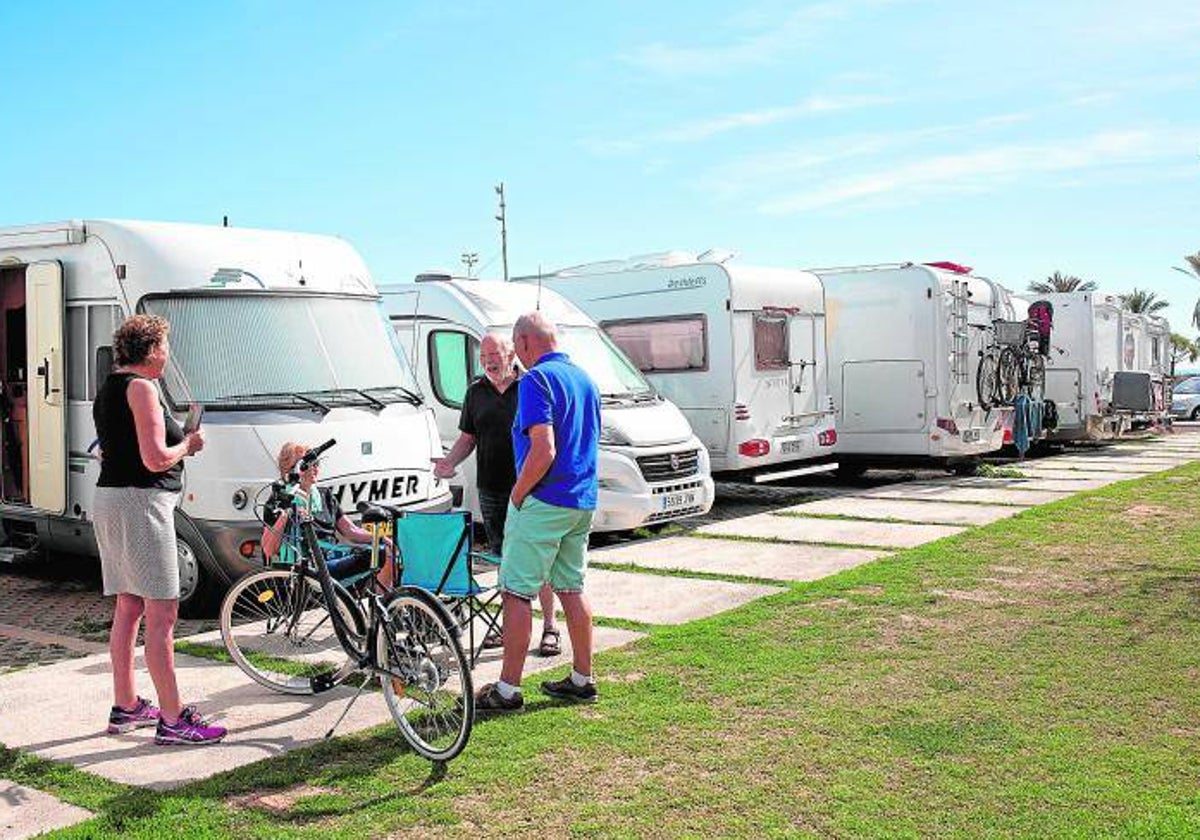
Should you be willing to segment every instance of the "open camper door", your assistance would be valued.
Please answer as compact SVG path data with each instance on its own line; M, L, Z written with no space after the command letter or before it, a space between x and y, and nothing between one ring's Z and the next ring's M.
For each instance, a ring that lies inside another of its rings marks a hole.
M59 261L32 263L26 269L27 331L27 346L29 370L28 391L29 463L29 499L32 507L52 513L63 513L66 507L65 356L63 349L63 271Z

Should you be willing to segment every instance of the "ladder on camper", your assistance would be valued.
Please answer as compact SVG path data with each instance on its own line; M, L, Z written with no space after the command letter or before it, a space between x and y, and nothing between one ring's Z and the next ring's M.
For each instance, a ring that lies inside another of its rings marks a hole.
M951 332L952 336L951 359L951 377L956 384L967 384L970 380L969 334L968 322L969 288L967 281L954 279L951 288Z

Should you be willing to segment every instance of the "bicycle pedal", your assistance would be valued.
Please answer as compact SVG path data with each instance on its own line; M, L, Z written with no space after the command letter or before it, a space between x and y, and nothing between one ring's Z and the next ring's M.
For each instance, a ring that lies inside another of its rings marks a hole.
M333 673L324 673L313 676L310 680L310 684L314 694L318 694L333 689L337 684L333 678Z

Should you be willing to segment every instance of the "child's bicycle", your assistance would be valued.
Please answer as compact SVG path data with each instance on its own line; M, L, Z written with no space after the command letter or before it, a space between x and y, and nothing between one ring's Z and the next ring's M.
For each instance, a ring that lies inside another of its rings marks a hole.
M414 587L385 588L375 582L373 572L379 569L381 533L394 514L370 506L363 511L363 525L373 529L371 572L355 585L345 586L332 576L308 511L307 498L298 490L299 474L335 443L333 439L307 452L285 480L272 485L272 502L277 510L291 510L285 544L290 545L293 562L250 573L239 580L226 595L220 610L221 639L234 662L251 678L269 689L290 694L313 694L329 690L356 673L368 675L327 736L328 738L372 677L378 677L389 710L405 740L421 755L433 761L449 761L465 748L474 722L474 697L470 669L458 639L459 630L443 605L428 591ZM401 557L395 557L396 575L401 580Z

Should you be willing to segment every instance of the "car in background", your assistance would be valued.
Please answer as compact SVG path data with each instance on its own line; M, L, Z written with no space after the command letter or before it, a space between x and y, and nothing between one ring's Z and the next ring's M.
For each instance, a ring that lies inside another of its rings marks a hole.
M1172 400L1170 412L1171 416L1179 419L1200 420L1200 376L1192 376L1176 384L1173 389Z

